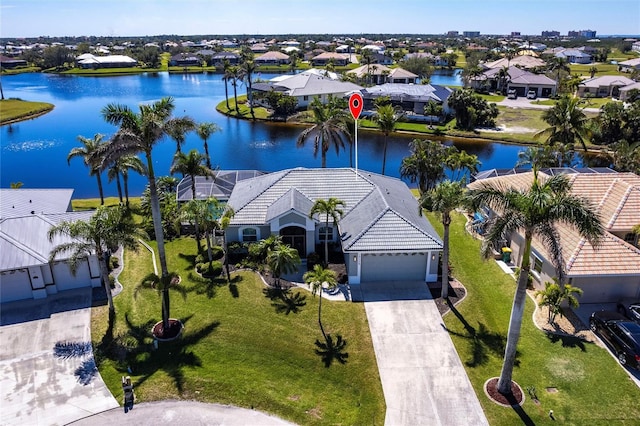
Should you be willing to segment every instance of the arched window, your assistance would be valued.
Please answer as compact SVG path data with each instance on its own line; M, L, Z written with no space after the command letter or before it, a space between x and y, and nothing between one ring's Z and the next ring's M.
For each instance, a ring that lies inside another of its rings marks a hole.
M320 227L319 228L319 240L321 241L325 241L325 237L328 241L332 241L334 240L333 233L333 227L329 226L329 227L322 226Z
M242 241L245 242L254 242L258 240L257 229L255 228L246 228L242 230Z

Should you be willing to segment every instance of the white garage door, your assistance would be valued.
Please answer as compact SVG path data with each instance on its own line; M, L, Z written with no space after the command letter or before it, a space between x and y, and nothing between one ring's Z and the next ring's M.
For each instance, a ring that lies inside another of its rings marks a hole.
M424 281L426 272L427 257L427 253L401 253L399 254L363 254L362 257L361 276L362 274L361 282L382 281L414 281L419 280Z
M32 299L33 297L28 272L26 270L22 271L0 275L0 303L8 302L17 300Z

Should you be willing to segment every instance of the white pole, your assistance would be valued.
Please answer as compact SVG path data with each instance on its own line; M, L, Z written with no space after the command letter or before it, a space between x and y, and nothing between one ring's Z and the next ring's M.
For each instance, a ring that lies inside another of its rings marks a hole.
M355 177L357 181L358 175L358 126L358 121L359 120L355 119L355 133L354 131L355 137L355 172L356 170Z

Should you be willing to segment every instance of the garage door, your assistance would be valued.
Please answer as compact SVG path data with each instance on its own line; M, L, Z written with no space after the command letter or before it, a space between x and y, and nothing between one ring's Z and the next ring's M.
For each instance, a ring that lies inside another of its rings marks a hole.
M361 278L361 282L382 281L412 281L425 279L427 257L426 253L402 253L398 254L366 254L362 255Z
M23 271L11 273L5 273L0 276L0 303L26 299L32 299L33 296L28 274L25 269Z

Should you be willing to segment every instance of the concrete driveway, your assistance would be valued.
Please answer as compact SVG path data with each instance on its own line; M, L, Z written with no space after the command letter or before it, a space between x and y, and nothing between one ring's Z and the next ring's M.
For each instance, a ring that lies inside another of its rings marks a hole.
M444 328L440 314L424 282L363 283L359 287L365 306L387 407L385 425L430 425L437 426L472 425L489 425L478 399L455 349L449 335Z
M62 292L43 301L36 301L5 303L0 308L0 378L1 402L0 425L61 425L118 406L117 402L109 392L96 369L90 343L90 313L93 290L87 288Z

